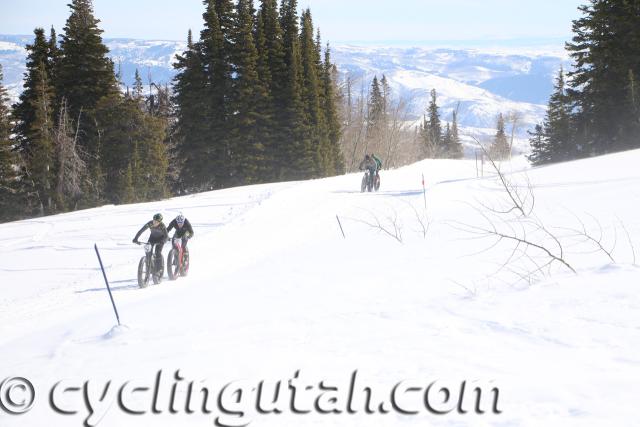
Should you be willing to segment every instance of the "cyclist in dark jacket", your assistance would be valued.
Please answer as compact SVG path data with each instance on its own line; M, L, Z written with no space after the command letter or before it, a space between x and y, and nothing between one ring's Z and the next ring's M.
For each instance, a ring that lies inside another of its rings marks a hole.
M370 173L372 177L374 175L376 171L378 166L376 161L368 154L365 154L365 158L364 159L359 165L359 170L363 170L367 169L371 172Z
M182 247L186 248L187 243L188 239L192 237L194 233L193 229L190 223L183 214L179 214L177 217L170 222L167 228L167 232L169 232L175 228L175 232L172 238L182 238Z
M150 230L150 235L148 241L149 244L155 245L155 252L157 257L158 263L162 263L162 249L165 243L168 239L168 232L166 227L162 221L164 217L159 212L153 216L153 219L144 225L137 233L133 240L133 243L139 244L138 239L143 232L148 229Z
M379 172L382 168L382 162L376 155L372 153L371 156L376 163L376 175L379 175Z

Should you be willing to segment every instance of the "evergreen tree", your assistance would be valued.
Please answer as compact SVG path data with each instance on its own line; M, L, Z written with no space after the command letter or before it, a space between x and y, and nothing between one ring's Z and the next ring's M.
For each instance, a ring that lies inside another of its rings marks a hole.
M442 145L443 149L442 158L449 158L449 148L451 147L452 141L452 136L451 127L449 122L447 122L445 128L442 138Z
M21 198L19 186L19 176L18 172L19 160L13 148L13 142L11 139L12 128L10 118L10 111L8 105L9 100L7 91L3 84L3 74L2 67L0 64L0 221L6 221L16 219L21 213Z
M103 31L98 26L100 20L94 18L92 0L72 0L70 5L71 13L66 22L60 46L60 57L56 67L56 78L57 98L58 102L64 97L67 101L70 115L73 120L77 120L81 110L86 114L90 113L100 99L117 91L116 81L112 62L107 56L108 50L102 41L101 35Z
M95 115L95 108L102 98L118 94L118 86L112 61L107 56L108 50L102 41L102 31L98 26L100 21L94 16L92 0L72 0L69 5L71 12L66 22L60 45L60 55L55 68L56 108L66 102L66 110L78 134L78 147L87 157L88 163L89 179L85 180L85 187L82 192L84 197L79 206L94 206L102 202L102 190L105 184L105 172L112 167L101 158L102 141L100 131L95 124L100 120Z
M51 26L50 33L50 37L48 43L48 67L47 71L50 78L52 82L56 82L56 68L61 55L61 51L58 45L57 35L55 29Z
M266 168L264 155L265 147L263 140L263 133L267 124L265 113L268 101L267 90L258 76L258 53L253 38L253 26L252 5L250 0L239 0L237 7L237 23L235 32L234 51L235 72L233 106L234 113L230 139L235 150L236 168L236 183L245 184L259 182L264 178Z
M136 67L134 79L133 93L133 97L136 101L141 102L143 98L143 83L137 68Z
M464 157L463 147L460 140L458 128L457 117L457 110L453 110L453 115L451 129L450 143L449 143L447 151L448 153L448 157L452 159L460 159Z
M344 173L345 169L344 155L341 151L339 143L341 136L341 126L336 106L338 105L337 95L339 92L335 75L337 71L335 67L331 62L330 49L328 45L326 46L322 74L324 94L322 98L323 103L322 107L327 127L328 149L328 155L329 163L325 174L330 176Z
M529 142L532 149L530 155L526 158L534 165L539 165L551 162L552 158L548 143L545 136L543 126L540 124L536 124L534 132L528 131L530 137Z
M25 47L27 51L26 70L24 77L23 90L20 95L18 103L14 107L13 115L16 121L15 130L17 141L23 151L29 152L29 148L30 142L27 138L28 131L32 128L36 113L36 109L34 106L38 105L36 98L40 95L36 89L36 85L40 84L42 78L41 71L45 69L45 78L49 84L51 80L51 77L46 70L50 70L49 45L45 38L43 28L37 28L34 30L35 38L33 44L29 44ZM49 100L53 94L50 90L47 95Z
M564 73L561 67L555 84L554 91L549 100L548 108L544 123L544 128L545 140L548 148L551 161L564 161L569 160L575 156L575 150L571 147L570 116L571 112L568 98L565 89Z
M164 145L165 129L162 121L142 111L138 102L133 99L125 99L115 94L100 100L96 107L97 127L101 135L101 155L104 165L109 165L108 169L104 169L105 177L104 198L113 203L125 203L136 201L156 200L167 195L166 180L168 161ZM134 166L132 159L140 159ZM145 182L141 188L135 185Z
M285 74L272 77L282 79L277 85L283 89L280 100L283 104L276 107L281 108L278 123L280 143L277 156L280 160L280 179L302 179L309 178L314 173L314 160L312 146L302 98L302 70L297 11L297 0L282 0L280 8L280 26L282 27Z
M33 114L33 119L24 133L25 138L28 142L28 148L26 152L27 173L30 183L33 187L34 202L37 209L37 213L41 215L54 213L56 209L54 203L55 162L54 147L54 130L52 101L53 93L48 77L45 64L41 61L35 71L35 82L33 93L34 97L29 100Z
M265 161L268 166L265 177L266 180L276 180L283 176L287 167L285 154L282 149L284 136L289 130L289 126L286 122L285 107L288 101L284 88L287 72L284 60L283 36L279 21L276 0L261 0L261 4L256 21L256 42L258 54L257 69L261 85L267 89L268 101L263 113L267 124L264 133Z
M437 94L435 89L431 89L431 99L427 111L428 120L426 117L423 124L423 128L422 132L423 136L423 142L428 157L439 158L446 154L443 146L441 120L440 119L437 102Z
M54 95L50 73L52 66L50 54L51 45L47 42L42 28L36 28L34 32L35 36L34 43L26 46L28 52L23 90L13 112L15 123L14 131L16 135L16 141L24 158L25 174L23 178L24 190L29 196L26 201L26 214L42 214L56 212L53 194L53 185L55 172L53 134L54 128L53 121L54 113L52 104Z
M633 70L629 70L628 77L628 83L627 90L628 94L627 101L630 105L631 112L633 117L632 122L635 122L636 124L640 124L640 96L638 84L637 79L635 75Z
M320 107L320 87L321 83L318 74L320 61L314 34L313 24L310 10L306 9L303 13L301 19L300 45L302 72L301 96L304 109L304 116L306 128L308 132L306 138L310 140L310 151L309 156L313 158L313 164L311 174L316 177L324 176L327 166L328 168L326 130L323 112Z
M204 28L201 32L199 45L206 81L203 93L207 104L201 106L205 111L208 128L206 134L205 158L199 161L207 162L198 171L201 188L222 188L230 183L234 172L233 155L229 137L230 126L229 121L230 113L229 104L232 94L232 66L231 59L232 51L233 11L231 2L225 0L205 0L206 10L203 15L204 21Z
M374 76L371 86L369 94L367 121L367 138L370 139L378 137L382 132L384 108L384 101L377 76Z
M209 103L204 94L204 88L206 84L206 77L201 56L192 39L192 34L189 29L187 45L187 50L181 55L176 56L177 61L174 65L177 71L174 81L174 98L176 122L174 132L177 144L175 157L183 162L180 166L181 171L177 191L195 191L207 189L211 181L206 178L209 176L210 146L208 115Z
M505 131L505 121L502 113L500 113L497 120L497 129L493 144L491 146L489 152L490 156L495 160L503 160L509 158L509 145Z
M628 83L630 74L637 75L640 70L640 2L625 0L591 0L590 4L578 7L584 15L573 22L574 38L566 45L574 62L573 72L568 73L571 90L569 92L570 100L576 108L573 119L574 123L575 145L579 155L601 154L640 146L640 139L637 135L638 125L630 100Z

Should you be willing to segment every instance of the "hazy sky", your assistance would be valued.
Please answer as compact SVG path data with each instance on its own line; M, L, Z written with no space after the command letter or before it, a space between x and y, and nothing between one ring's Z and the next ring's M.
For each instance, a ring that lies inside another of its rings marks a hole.
M570 37L571 21L579 17L578 6L587 3L586 0L299 0L300 8L310 7L315 25L320 28L323 40L332 42L357 41L371 42L388 41L471 40L486 39ZM94 8L106 38L120 37L150 39L185 40L189 27L196 33L201 29L204 7L201 0L94 0ZM48 29L52 24L60 34L69 13L68 0L0 0L0 34L30 34L37 25Z

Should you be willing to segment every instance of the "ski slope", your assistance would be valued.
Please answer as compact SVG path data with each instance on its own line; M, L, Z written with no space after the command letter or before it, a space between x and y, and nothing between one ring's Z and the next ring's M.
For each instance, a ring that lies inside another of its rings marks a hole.
M640 258L640 151L635 151L529 170L522 158L501 166L510 182L525 190L529 181L535 197L533 216L562 241L564 257L578 274L556 262L533 276L530 261L546 262L542 252L530 249L527 257L513 257L514 243L468 232L471 227L482 227L506 198L496 176L485 166L485 176L478 178L475 161L428 160L393 171L383 171L380 193L359 193L360 174L317 180L241 187L142 204L110 206L0 225L0 378L23 377L31 381L36 394L30 412L11 416L0 405L0 426L174 426L178 425L331 426L574 426L637 426L640 385L640 273L633 252ZM295 408L307 408L310 413L296 414L287 399L287 379L302 380L333 385L343 393L353 373L383 401L395 385L404 380L425 387L437 380L438 384L485 383L499 388L499 412L436 415L424 409L419 392L404 392L401 407L418 411L410 416L385 405L386 413L366 414L362 401L351 414L340 397L330 405L339 413L321 414L300 390ZM156 212L162 212L166 222L182 211L194 226L190 276L139 289L136 280L137 263L144 250L130 242L136 232ZM271 384L283 380L279 414L257 413L253 388L262 381ZM212 398L210 411L187 412L184 404L189 382L228 391ZM98 244L123 325L118 328L92 245ZM124 411L115 391L125 384L124 405L142 412L135 416ZM554 249L553 237L531 233L527 237ZM24 388L14 388L12 402L22 403L28 395ZM82 388L86 385L92 404L86 406ZM159 393L144 390L155 386L160 371ZM52 409L52 400L69 415ZM592 240L575 232L583 228ZM229 393L244 384L243 393Z

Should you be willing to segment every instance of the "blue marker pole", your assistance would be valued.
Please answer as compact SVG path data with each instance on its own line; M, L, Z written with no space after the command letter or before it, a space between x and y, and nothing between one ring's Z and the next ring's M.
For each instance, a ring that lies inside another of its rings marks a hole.
M121 325L118 312L115 304L109 284L107 278L103 264L97 247L97 244L94 244L94 246L100 265L103 275L104 279L111 301L116 317L119 326Z

